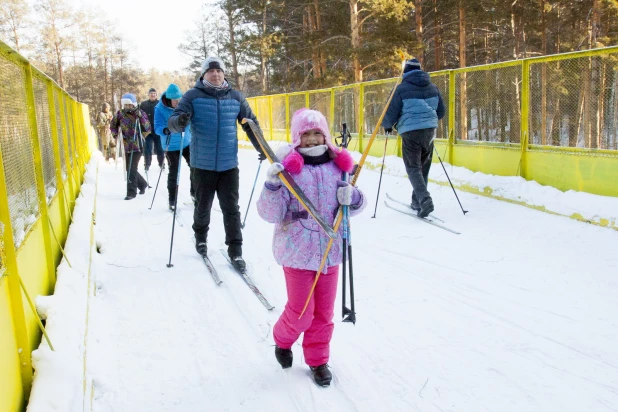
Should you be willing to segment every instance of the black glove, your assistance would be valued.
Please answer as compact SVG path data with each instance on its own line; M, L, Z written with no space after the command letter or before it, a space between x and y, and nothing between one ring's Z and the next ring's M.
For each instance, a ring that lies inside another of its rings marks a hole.
M180 113L178 117L178 125L183 128L185 128L189 123L190 119L190 115L187 113Z
M266 155L260 152L259 152L258 156L258 160L261 161L265 160L267 159Z
M391 127L386 128L384 129L387 134L391 134L393 130L393 128Z
M171 134L170 129L169 131L169 127L168 129L167 127L163 129L163 132L166 136Z

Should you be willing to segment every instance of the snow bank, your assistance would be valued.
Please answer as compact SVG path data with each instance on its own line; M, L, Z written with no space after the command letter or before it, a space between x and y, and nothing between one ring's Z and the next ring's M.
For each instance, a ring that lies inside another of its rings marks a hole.
M46 322L46 329L54 350L50 348L45 338L32 354L32 359L35 372L32 390L27 412L63 412L80 409L83 400L84 352L84 338L86 330L87 303L88 297L88 279L90 248L90 227L94 204L97 164L101 156L96 151L87 167L85 181L80 190L73 213L73 222L70 227L65 248L70 264L64 257L57 269L57 280L54 295L36 297L37 311Z
M550 186L544 186L534 181L528 181L521 177L515 176L499 176L477 172L473 172L465 168L451 165L445 162L444 165L454 186L458 189L534 208L540 210L611 228L618 230L618 198L593 194L571 190L564 192ZM385 160L384 173L394 176L405 177L407 174L402 159L396 156L387 156ZM450 184L440 164L433 164L430 173L430 181L446 186ZM366 166L379 172L382 159L368 156ZM360 154L354 152L355 160L360 159Z

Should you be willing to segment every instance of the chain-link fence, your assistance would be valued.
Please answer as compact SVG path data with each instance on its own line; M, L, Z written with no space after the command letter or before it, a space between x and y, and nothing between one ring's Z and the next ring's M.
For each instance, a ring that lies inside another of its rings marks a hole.
M546 145L596 149L618 150L617 130L618 122L618 54L587 56L562 60L530 63L530 144Z
M37 120L38 136L41 147L41 153L43 164L43 173L47 203L49 203L56 192L56 176L55 172L56 168L54 154L50 118L49 103L46 83L43 79L36 77L33 79L34 87L35 107Z
M30 227L36 220L39 214L39 203L35 176L31 133L28 116L26 90L24 86L26 75L24 67L7 60L0 54L0 149L2 153L11 224L15 244L20 245Z

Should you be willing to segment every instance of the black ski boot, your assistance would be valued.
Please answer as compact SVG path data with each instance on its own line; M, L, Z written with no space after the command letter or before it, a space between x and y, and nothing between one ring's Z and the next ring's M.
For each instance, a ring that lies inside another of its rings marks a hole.
M231 264L237 272L242 273L246 272L246 263L242 257L243 256L237 255L239 256L230 256L230 260Z
M423 218L427 217L430 213L434 211L434 206L431 198L427 198L420 206L420 210L417 215L422 218Z
M204 257L207 257L207 247L206 236L202 234L197 234L196 232L195 236L196 246L196 251L201 255Z
M277 346L275 346L275 355L278 362L281 366L284 369L289 368L292 366L293 360L293 353L291 349L283 349Z
M175 209L175 207L174 202L170 202L169 205L169 210L173 212Z
M324 364L316 367L309 367L313 373L313 378L316 384L323 387L329 386L331 382L332 378L332 373L330 372L328 364Z

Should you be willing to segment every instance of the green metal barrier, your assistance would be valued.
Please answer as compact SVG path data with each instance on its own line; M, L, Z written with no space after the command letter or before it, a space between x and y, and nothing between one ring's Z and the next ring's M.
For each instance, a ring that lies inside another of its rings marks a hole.
M447 113L437 129L436 142L445 153L445 161L474 171L504 176L518 176L563 190L577 190L601 195L618 196L618 79L618 46L599 49L533 58L431 73L432 80L440 90L447 106ZM362 152L367 134L373 129L396 79L375 81L318 90L249 98L266 137L275 140L290 140L289 124L292 113L303 107L320 110L329 120L332 132L338 131L342 123L346 122L353 136L349 149ZM401 144L391 139L386 153L401 155ZM381 157L385 146L376 141L370 155Z
M94 134L90 133L88 107L77 102L52 80L4 43L0 42L0 104L0 336L0 411L13 411L25 409L33 378L31 353L39 344L43 332L42 325L31 304L36 295L48 295L52 293L56 279L56 268L61 258L61 248L67 236L71 215L89 156L96 144Z

